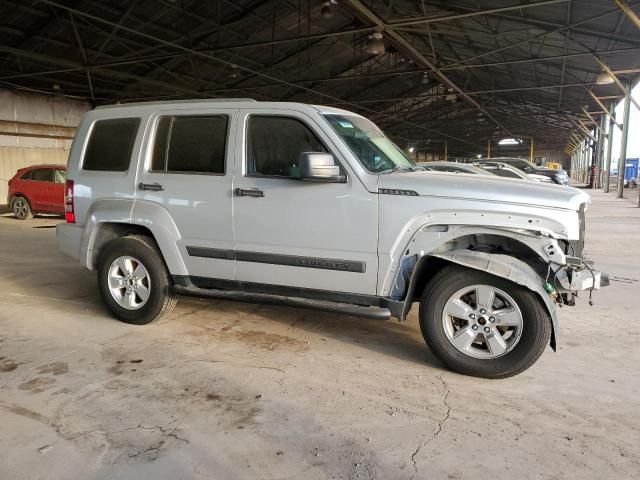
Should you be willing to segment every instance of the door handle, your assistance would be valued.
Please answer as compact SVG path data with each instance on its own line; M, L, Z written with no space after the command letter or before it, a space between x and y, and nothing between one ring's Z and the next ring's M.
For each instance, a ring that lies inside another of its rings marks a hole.
M235 188L233 193L237 196L259 197L265 197L264 192L256 188L249 189Z
M138 186L140 190L157 191L162 191L164 190L163 186L158 183L147 184L140 182Z

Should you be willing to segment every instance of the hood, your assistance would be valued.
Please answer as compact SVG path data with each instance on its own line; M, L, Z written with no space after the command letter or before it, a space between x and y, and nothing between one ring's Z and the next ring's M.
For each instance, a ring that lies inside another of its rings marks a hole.
M535 173L537 174L541 174L546 176L555 175L559 175L566 176L567 174L566 170L560 169L552 169L541 167L539 167L535 169Z
M415 172L398 172L378 175L378 187L382 188L415 191L418 195L473 200L481 202L497 202L506 204L523 205L573 210L577 211L581 204L590 202L590 196L582 191L575 188L524 180L510 179L493 176L484 176L471 174L430 171L417 171Z
M548 176L535 173L531 174L526 174L529 179L539 181L544 181L549 182L550 180Z

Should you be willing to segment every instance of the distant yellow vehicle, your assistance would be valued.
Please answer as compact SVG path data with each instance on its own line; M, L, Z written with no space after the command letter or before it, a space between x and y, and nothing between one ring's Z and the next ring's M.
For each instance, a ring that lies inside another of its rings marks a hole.
M545 167L551 169L555 169L559 170L562 169L562 165L560 163L556 162L547 162L545 165Z

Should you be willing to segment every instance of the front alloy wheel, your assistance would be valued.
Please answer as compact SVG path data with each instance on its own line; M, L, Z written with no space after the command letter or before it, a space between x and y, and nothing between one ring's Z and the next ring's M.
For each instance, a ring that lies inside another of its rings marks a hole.
M550 315L536 293L523 286L487 273L451 264L439 271L426 286L421 299L419 316L421 331L430 350L448 367L460 373L486 378L504 378L518 374L533 365L549 343L552 329Z
M495 287L488 285L472 285L459 290L449 297L445 305L442 317L443 326L446 336L453 346L466 355L481 359L490 359L499 357L508 353L518 344L521 335L523 321L521 312L515 300L505 292Z

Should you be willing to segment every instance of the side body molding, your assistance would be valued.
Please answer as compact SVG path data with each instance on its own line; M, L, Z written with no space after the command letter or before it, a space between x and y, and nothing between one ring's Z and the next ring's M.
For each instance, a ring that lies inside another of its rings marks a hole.
M548 311L552 321L552 334L550 344L553 350L556 351L556 345L558 326L558 316L557 307L543 287L543 281L533 268L524 262L511 256L468 250L454 250L446 252L432 254L419 259L424 260L432 256L446 261L489 273L521 285L538 294ZM413 277L407 297L407 302L410 309L412 292L414 285ZM403 312L403 316L407 314Z

